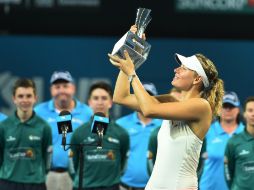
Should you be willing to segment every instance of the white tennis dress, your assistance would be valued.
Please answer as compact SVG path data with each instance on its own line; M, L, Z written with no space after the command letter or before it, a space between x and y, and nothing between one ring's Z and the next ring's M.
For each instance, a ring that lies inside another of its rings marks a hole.
M200 152L201 151L202 141L197 137L186 123L182 121L172 121L164 120L158 134L158 143L157 154L155 163L152 174L146 186L145 190L180 190L197 189L198 185L197 180L197 174L196 172L198 164Z

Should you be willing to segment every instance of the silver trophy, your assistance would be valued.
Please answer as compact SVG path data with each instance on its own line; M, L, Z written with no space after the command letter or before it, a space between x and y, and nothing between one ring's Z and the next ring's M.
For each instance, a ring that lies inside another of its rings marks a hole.
M151 20L152 19L150 15L151 10L149 9L143 8L139 8L138 10L137 8L137 13L135 23L136 27L137 25L137 30L136 34L135 34L130 31L127 32L115 45L111 54L119 56L120 58L124 58L124 50L127 50L135 66L135 69L139 68L145 61L147 59L151 46L149 43L142 39L142 35L144 32L147 26Z

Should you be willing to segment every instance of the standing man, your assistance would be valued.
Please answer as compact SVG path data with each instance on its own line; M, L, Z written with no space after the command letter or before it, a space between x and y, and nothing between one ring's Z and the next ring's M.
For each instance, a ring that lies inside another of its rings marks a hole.
M2 121L6 118L8 117L2 113L0 113L0 121Z
M240 102L238 97L235 92L226 92L223 98L223 103L220 115L218 119L214 121L210 127L206 136L206 153L203 153L203 157L205 158L205 162L203 171L200 182L200 190L228 190L224 175L224 156L226 145L229 139L235 134L242 132L244 128L244 126L240 119Z
M147 154L149 138L151 134L151 132L161 125L161 119L154 119L145 117L141 112L133 112L133 113L123 117L117 120L116 123L120 125L120 126L128 131L130 138L130 152L127 164L126 170L121 178L121 188L124 190L143 190L148 182L149 176L147 169ZM149 94L154 96L158 94L155 85L152 83L144 83L143 85L146 90Z
M16 110L14 114L5 119L0 125L0 190L46 190L45 180L46 172L50 166L50 160L52 149L52 141L51 130L47 123L33 112L33 107L37 99L35 83L29 79L18 79L15 83L13 89L13 101L16 106Z
M248 190L253 189L254 175L254 98L253 96L246 99L244 107L244 116L246 123L246 127L244 131L234 136L229 140L226 148L225 157L225 175L229 189L234 190Z
M76 89L73 78L68 71L55 71L51 77L50 84L51 82L50 90L52 98L51 100L42 103L36 106L35 109L36 113L48 122L51 127L52 131L53 139L53 149L52 164L51 169L47 177L47 181L46 182L48 190L71 190L73 185L71 178L69 174L69 161L68 152L64 150L61 144L62 139L62 135L58 133L57 123L56 119L60 112L64 110L69 111L72 115L72 126L74 131L78 126L89 120L92 115L92 111L87 105L82 103L76 99L74 97ZM71 133L68 133L66 139L67 145L70 141Z
M127 153L129 149L129 137L127 131L116 125L114 121L110 118L109 111L112 106L112 100L113 94L112 89L110 85L104 82L99 82L94 84L90 87L88 100L89 106L93 109L94 113L100 112L110 119L107 129L102 141L102 149L99 149L95 146L85 146L83 149L84 160L83 179L83 189L88 190L119 190L120 177L125 165L125 162L127 157ZM71 142L72 144L89 143L95 142L98 140L98 136L95 134L91 133L92 118L89 122L84 124L75 131L72 136ZM74 165L76 172L74 183L74 190L78 190L79 178L79 172L80 168L79 161L79 154L78 147L74 146L72 148L72 153Z

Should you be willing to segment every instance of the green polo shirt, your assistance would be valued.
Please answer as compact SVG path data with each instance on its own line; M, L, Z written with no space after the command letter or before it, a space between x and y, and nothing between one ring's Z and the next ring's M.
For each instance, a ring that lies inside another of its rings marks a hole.
M244 131L232 137L228 142L225 153L225 175L227 182L227 183L231 190L248 190L254 187L254 137L249 134L245 129Z
M33 112L33 116L28 120L22 123L19 118L15 114L9 117L0 124L0 179L2 179L14 182L25 183L44 183L46 171L49 166L50 162L51 149L52 141L51 130L47 123Z
M84 160L83 181L83 188L100 187L108 187L119 183L123 168L125 167L125 162L127 158L127 154L129 149L129 137L127 131L117 125L113 121L109 123L106 133L103 138L102 145L102 149L97 149L97 146L85 146L83 149ZM71 140L71 144L89 144L94 143L95 145L99 137L95 134L91 133L91 121L76 129L73 134ZM79 168L79 151L77 146L71 146L72 153L71 153L74 166L76 172L74 180L74 187L78 188Z

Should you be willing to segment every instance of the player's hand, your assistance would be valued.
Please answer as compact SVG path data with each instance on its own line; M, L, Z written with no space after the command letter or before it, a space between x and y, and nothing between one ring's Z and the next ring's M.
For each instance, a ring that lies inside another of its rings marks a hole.
M132 25L130 29L131 32L135 34L136 34L137 30L137 26L136 25ZM142 35L142 39L145 40L146 40L146 36L144 32Z
M134 72L135 74L135 67L132 60L131 59L127 51L125 49L124 52L125 59L122 59L117 56L116 56L109 54L108 55L110 59L110 62L115 66L120 69L127 75L128 75L128 76L133 74Z

